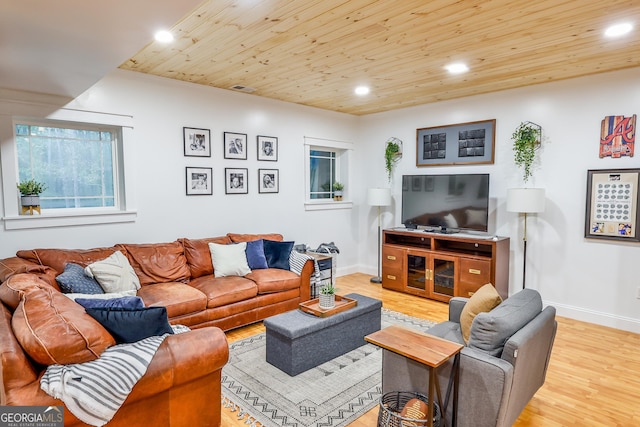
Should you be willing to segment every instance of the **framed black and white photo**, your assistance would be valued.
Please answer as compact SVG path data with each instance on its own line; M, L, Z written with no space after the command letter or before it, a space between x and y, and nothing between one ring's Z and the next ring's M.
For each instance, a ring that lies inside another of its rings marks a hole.
M224 132L224 159L238 159L247 160L247 135L240 133Z
M186 195L213 195L213 187L212 168L190 167L186 167Z
M257 138L257 159L261 161L277 161L278 145L278 137L262 136L258 135Z
M211 157L210 129L201 129L197 128L183 127L184 156L203 157Z
M492 120L480 121L426 128L417 129L416 134L417 153L416 166L438 166L449 165L494 164L495 138L496 119Z
M587 170L587 200L585 224L585 237L588 238L640 242L640 235L638 228L640 221L640 210L637 205L640 193L640 169L607 169L605 170Z
M225 194L248 194L248 169L244 168L225 168Z
M258 169L258 183L259 193L279 193L279 169Z

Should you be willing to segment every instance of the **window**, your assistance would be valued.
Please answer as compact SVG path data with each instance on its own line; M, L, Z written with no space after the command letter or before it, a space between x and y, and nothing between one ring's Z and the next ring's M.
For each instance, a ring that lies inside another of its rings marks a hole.
M352 143L305 137L305 183L306 199L305 206L306 210L325 209L342 209L351 207L352 203L349 199L349 176L350 154L352 147ZM344 200L340 202L333 202L334 193L333 186L337 182L344 184Z
M30 123L22 122L15 125L15 136L18 164L18 173L20 182L31 179L42 182L48 187L40 197L42 209L97 208L118 206L118 199L116 189L117 168L116 155L120 132L118 126L72 125L65 123Z
M135 164L124 159L131 159L134 139L133 116L62 108L48 114L47 118L18 116L0 121L0 141L14 142L0 144L0 156L4 209L3 223L6 230L131 222L137 217L134 193ZM16 186L20 181L32 179L45 183L47 188L40 198L42 210L40 214L22 215L19 195ZM18 111L40 111L41 105L37 103L18 104L8 101Z
M310 199L328 199L333 198L333 185L336 181L336 151L324 151L311 149L310 154Z

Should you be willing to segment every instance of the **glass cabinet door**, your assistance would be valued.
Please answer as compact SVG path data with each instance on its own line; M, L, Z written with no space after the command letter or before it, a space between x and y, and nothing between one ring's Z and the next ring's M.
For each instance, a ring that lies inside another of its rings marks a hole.
M427 258L423 256L408 254L407 257L407 288L422 291L426 291L427 281L426 275L427 273Z
M449 259L445 259L437 257L433 257L433 293L454 297L455 272L455 261Z

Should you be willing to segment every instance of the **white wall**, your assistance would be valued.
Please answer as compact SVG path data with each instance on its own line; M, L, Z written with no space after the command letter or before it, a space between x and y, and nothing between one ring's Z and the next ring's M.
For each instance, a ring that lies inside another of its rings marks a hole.
M561 315L634 331L640 332L640 299L635 298L640 283L640 244L584 239L587 169L640 168L640 152L633 158L599 159L598 151L601 120L606 116L640 114L640 82L637 69L618 72L484 95L366 116L360 120L359 140L368 142L371 147L359 160L362 166L374 164L376 181L382 181L384 177L383 153L385 140L394 135L404 142L404 156L398 164L391 185L395 205L385 210L384 227L400 226L401 194L401 178L402 174L457 173L487 172L491 174L490 191L492 209L490 233L511 237L511 259L510 292L515 292L522 287L522 246L523 218L514 213L506 212L505 204L507 188L522 186L521 171L514 166L511 135L521 121L532 121L542 126L544 143L540 162L527 186L546 188L547 205L544 213L529 216L527 234L527 286L540 291L546 304L555 305ZM416 129L487 119L497 119L495 161L493 165L442 167L415 167ZM374 273L376 266L376 215L371 209L362 213L364 244L360 246L362 269Z
M394 135L404 141L404 153L391 184L395 205L383 210L383 227L400 226L400 175L412 173L462 173L485 172L491 173L491 233L511 237L511 293L522 287L522 217L505 211L506 188L521 186L521 174L512 163L511 134L521 121L532 121L542 125L545 141L540 163L528 185L546 188L547 208L543 214L529 216L528 228L527 286L540 290L546 303L557 307L561 315L640 332L640 299L636 299L636 290L640 285L640 244L588 240L583 237L587 169L640 168L640 158L598 159L598 144L601 119L608 115L640 114L640 83L636 69L427 105L362 117L357 117L129 72L115 71L73 102L70 107L133 116L135 155L136 185L138 217L136 223L11 231L0 229L0 258L12 256L18 249L40 247L88 248L122 242L147 242L168 241L181 237L215 236L229 232L282 232L286 238L315 246L324 241L334 241L342 251L338 259L339 275L356 271L375 274L377 251L377 210L366 205L366 188L387 186L383 156L385 140ZM352 210L304 211L303 136L309 136L355 142L352 182L348 190L355 204ZM416 128L497 118L495 163L489 166L415 167ZM211 128L213 158L183 157L182 126ZM206 166L214 169L214 196L185 196L185 166ZM250 150L247 161L223 160L221 141L223 131L247 132ZM249 168L249 195L224 195L223 176L225 166ZM257 162L254 137L259 134L279 137L278 163ZM257 194L257 168L280 168L280 194ZM12 143L5 135L0 135L0 144Z
M181 237L209 237L234 232L240 233L279 232L287 239L315 247L324 241L335 241L342 253L338 259L338 267L345 273L345 266L357 265L359 230L352 222L352 211L348 209L306 212L304 208L304 136L308 136L354 142L357 150L356 117L267 99L240 93L118 70L112 73L66 107L133 116L133 139L124 143L134 145L134 158L125 159L135 164L137 220L133 223L24 230L0 230L0 258L13 256L18 249L43 247L89 248L127 242L136 243L171 241ZM212 158L183 157L183 126L211 129ZM214 191L213 196L185 196L185 170L186 166L213 167ZM248 137L248 160L232 160L223 158L222 137L224 131L246 133ZM224 195L224 167L249 168L249 195ZM278 162L257 162L256 135L277 136L279 141ZM258 168L277 168L280 172L279 194L258 194ZM11 135L0 135L2 144L12 144Z

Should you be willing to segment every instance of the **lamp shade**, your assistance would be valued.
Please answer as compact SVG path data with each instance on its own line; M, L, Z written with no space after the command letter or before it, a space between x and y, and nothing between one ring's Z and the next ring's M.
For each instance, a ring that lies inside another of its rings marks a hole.
M367 200L369 205L374 206L389 206L391 203L391 192L389 188L370 188L368 191L368 196Z
M536 213L543 212L545 208L545 190L541 188L514 188L512 189L508 189L507 198L507 211L511 212L528 213Z

